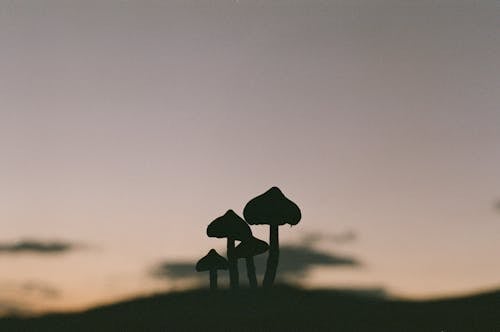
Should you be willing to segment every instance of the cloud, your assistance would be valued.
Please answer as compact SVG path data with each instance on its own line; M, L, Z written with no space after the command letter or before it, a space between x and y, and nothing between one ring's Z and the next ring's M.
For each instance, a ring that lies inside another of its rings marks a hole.
M30 240L21 240L16 242L10 243L0 243L0 253L13 254L27 253L48 254L57 254L67 252L76 248L76 245L67 242L59 241L46 241L34 240L28 239Z
M359 261L351 257L342 256L315 248L309 243L303 243L296 245L282 245L280 248L280 257L278 269L278 278L283 279L292 278L302 278L306 277L311 268L320 266L327 267L337 267L341 266L348 267L356 267L361 265ZM196 272L194 268L196 261L179 261L175 262L165 262L158 265L152 272L153 277L166 278L173 281L184 279L200 278L205 278L204 274ZM267 253L255 257L255 262L257 274L261 276L264 275L267 257ZM245 272L244 259L239 260L240 275L243 276ZM239 277L244 280L246 278Z
M152 275L156 277L165 277L171 279L178 279L198 277L199 275L195 270L195 266L196 262L192 261L184 261L180 262L165 262L160 264L152 270Z
M14 315L19 316L32 314L31 308L33 307L33 304L58 299L61 295L60 290L45 282L40 280L27 280L22 282L16 281L6 281L0 282L0 317L5 316Z
M56 298L60 296L60 291L57 289L45 283L37 281L30 281L21 285L21 290L26 293L34 295L38 295L47 298Z
M357 235L354 231L350 230L348 231L331 234L320 233L318 232L306 233L302 238L302 242L308 244L313 244L319 242L328 242L340 244L349 243L354 241L357 239Z
M280 258L278 270L278 273L289 275L304 275L312 268L318 266L328 267L349 266L353 267L361 265L355 258L347 257L319 250L310 246L301 244L302 245L286 245L280 248ZM260 255L255 257L256 265L264 267L267 259L267 255Z
M3 316L20 316L24 314L27 314L27 310L25 310L23 306L17 303L12 302L8 301L0 301L0 317Z

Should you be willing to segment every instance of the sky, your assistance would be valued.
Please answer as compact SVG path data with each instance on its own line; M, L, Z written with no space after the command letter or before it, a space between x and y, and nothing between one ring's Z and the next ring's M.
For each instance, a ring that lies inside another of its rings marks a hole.
M382 287L395 296L423 298L465 293L500 287L500 265L496 257L500 249L500 149L500 41L498 1L289 0L110 1L0 0L0 308L14 306L41 310L78 308L160 289L172 289L176 284L151 277L150 270L160 262L195 260L213 248L223 251L224 241L205 237L206 225L230 208L241 214L247 201L276 185L302 209L303 218L297 226L279 228L282 243L301 243L305 234L357 234L349 243L326 241L315 243L322 251L355 257L362 266L313 269L305 283L310 287ZM41 253L2 250L25 240L67 242L68 250ZM260 238L267 238L267 229L260 225L253 230Z

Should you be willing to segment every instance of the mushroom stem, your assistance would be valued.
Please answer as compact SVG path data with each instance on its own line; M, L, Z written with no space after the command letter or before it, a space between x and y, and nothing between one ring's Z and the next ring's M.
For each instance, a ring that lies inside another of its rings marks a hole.
M212 291L217 289L217 270L215 269L211 269L210 272L210 288Z
M265 275L264 274L263 286L267 288L272 286L274 282L276 274L279 258L279 239L278 224L270 224L270 232L269 251Z
M246 257L246 264L247 274L249 282L250 287L253 288L257 288L257 281L255 267L253 256L249 256L251 257Z
M238 288L239 284L239 276L237 262L237 258L236 258L234 253L235 243L235 239L231 237L227 237L227 250L228 262L230 278L230 286L233 290L234 289Z

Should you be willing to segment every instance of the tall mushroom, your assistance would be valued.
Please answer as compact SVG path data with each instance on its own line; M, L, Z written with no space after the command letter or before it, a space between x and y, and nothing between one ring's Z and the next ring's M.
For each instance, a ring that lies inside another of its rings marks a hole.
M227 254L229 267L230 281L230 286L234 289L238 287L239 283L239 277L237 263L237 259L234 254L235 240L244 241L251 237L252 235L249 225L232 210L228 210L223 216L217 218L208 225L207 230L207 235L210 237L223 238L227 238Z
M196 265L196 271L200 272L205 271L210 271L210 290L217 290L217 270L228 270L228 263L226 259L218 254L215 249L211 249L208 254L199 260Z
M279 260L279 237L278 226L286 224L295 225L301 220L301 212L298 206L284 195L278 187L272 187L271 189L249 201L245 206L243 214L246 221L251 225L266 224L270 226L269 255L268 256L266 270L263 282L263 287L271 287L274 281Z
M257 288L257 281L254 261L253 257L260 254L264 253L268 250L269 246L266 242L261 240L254 237L252 237L245 241L240 243L235 249L235 254L237 258L245 258L246 262L247 273L249 284L251 288Z

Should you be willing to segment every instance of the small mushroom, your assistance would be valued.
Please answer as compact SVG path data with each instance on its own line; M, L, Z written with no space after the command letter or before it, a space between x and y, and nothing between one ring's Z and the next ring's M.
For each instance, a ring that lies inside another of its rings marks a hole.
M227 238L227 254L230 278L230 285L233 289L238 288L239 281L239 277L237 263L237 259L234 254L235 240L242 241L249 239L252 235L249 225L232 210L228 210L223 216L217 218L208 225L207 230L207 235L210 237L223 238Z
M226 259L217 253L217 250L211 249L208 254L199 260L196 265L196 271L200 272L205 271L210 271L210 290L217 290L217 270L228 270L228 263Z
M279 249L278 226L286 224L295 225L301 220L301 212L298 206L284 195L278 187L272 187L271 189L249 201L246 205L243 212L245 220L251 225L266 224L270 226L269 254L268 256L266 270L263 282L264 287L270 287L274 282L279 259Z
M253 257L261 254L266 252L269 247L266 242L253 237L241 243L235 248L235 254L237 258L245 258L246 262L247 273L249 284L251 288L257 288L257 281L254 261Z

